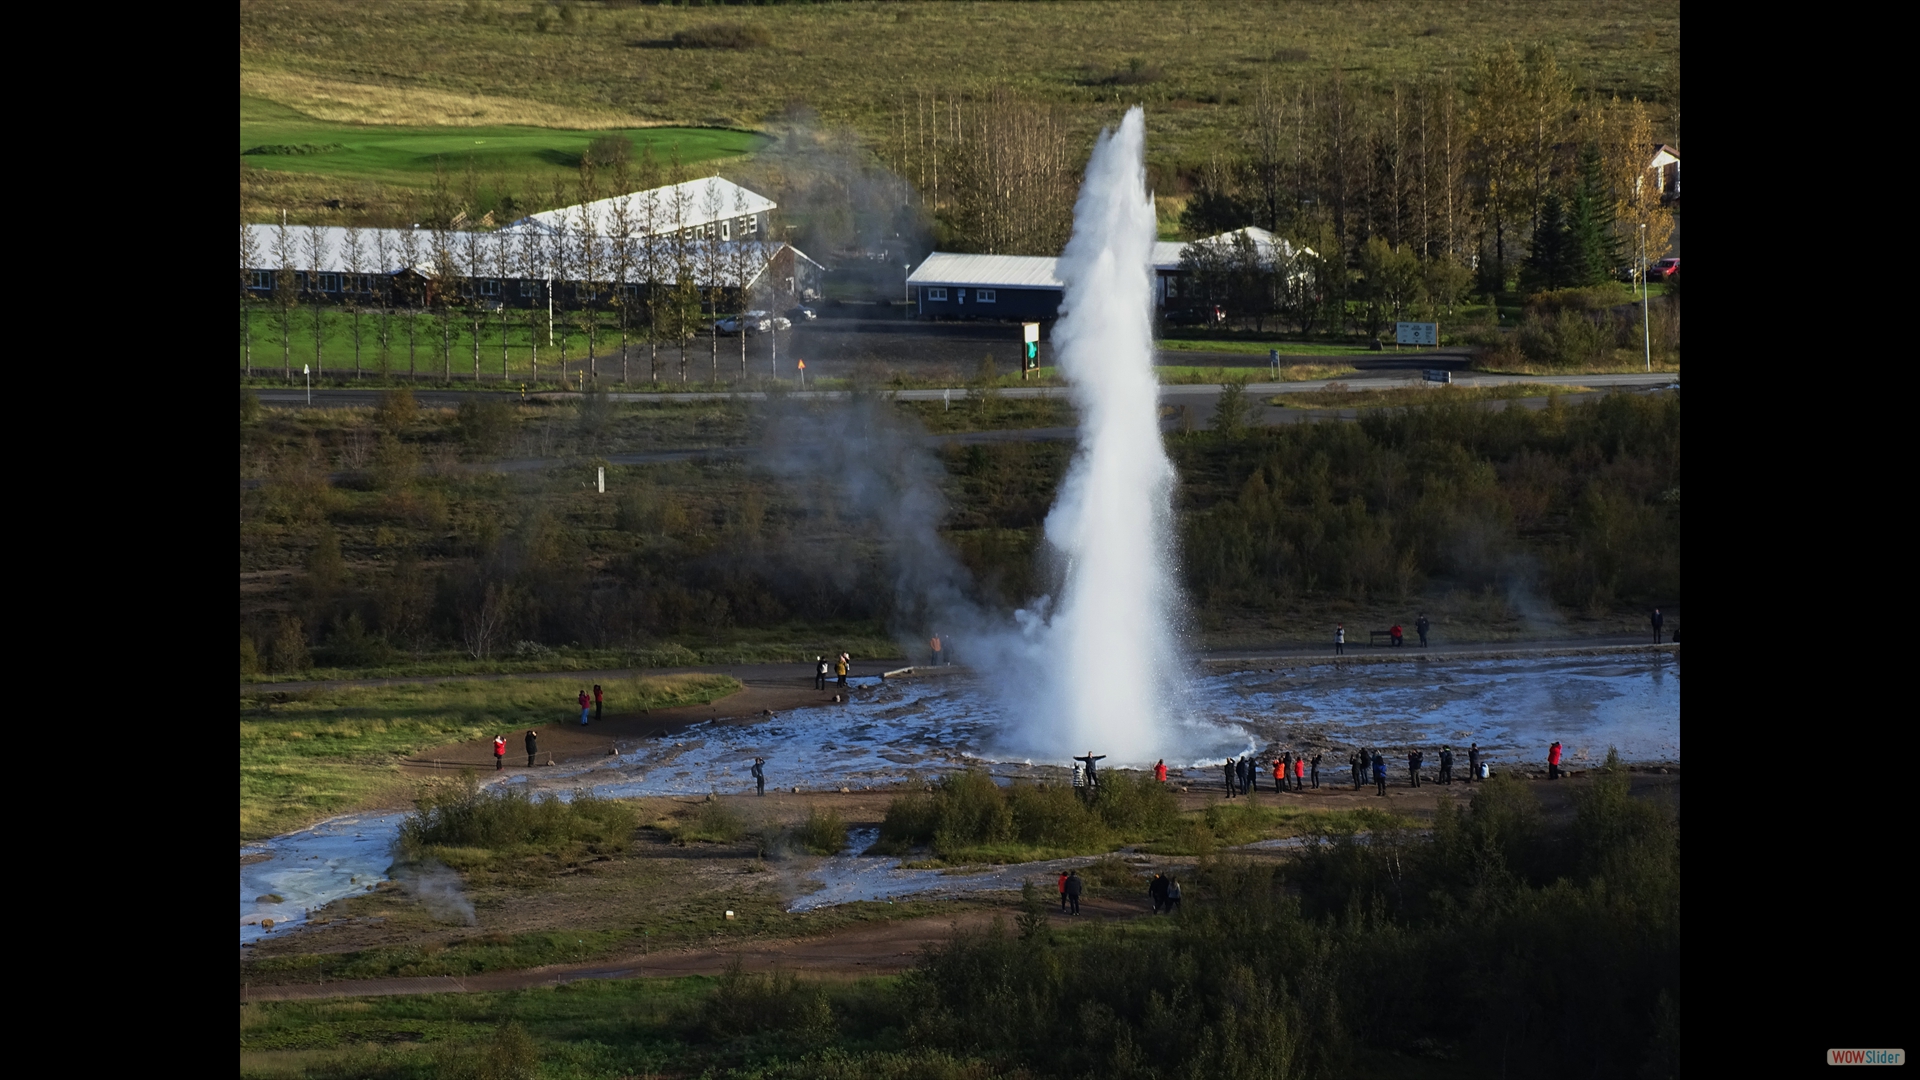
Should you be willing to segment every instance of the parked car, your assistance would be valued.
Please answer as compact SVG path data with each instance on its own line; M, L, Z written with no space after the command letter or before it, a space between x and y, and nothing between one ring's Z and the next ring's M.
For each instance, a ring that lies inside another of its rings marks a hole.
M770 324L771 329L777 331L786 331L791 329L793 324L788 318L781 316L771 317Z
M1653 263L1649 270L1649 280L1657 280L1664 281L1678 275L1680 266L1680 259L1676 257L1661 258Z
M713 327L718 333L731 335L743 332L751 335L764 332L771 328L771 320L768 312L755 310L717 320Z
M799 305L787 310L786 316L796 322L809 322L813 321L818 317L816 312L811 306Z

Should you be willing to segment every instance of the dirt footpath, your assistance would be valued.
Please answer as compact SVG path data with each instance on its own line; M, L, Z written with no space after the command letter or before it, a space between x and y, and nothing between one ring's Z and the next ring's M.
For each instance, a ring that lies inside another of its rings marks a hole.
M375 979L242 988L241 1001L300 1000L328 998L498 991L557 985L583 979L659 978L722 974L737 962L744 971L784 970L845 977L896 973L914 966L926 948L944 943L957 931L984 929L998 916L1011 927L1016 911L1010 907L1005 912L972 912L956 917L934 917L865 925L834 935L722 949L691 949L645 955L640 954L589 963L457 977ZM1151 917L1144 900L1091 897L1082 900L1080 916L1068 916L1049 908L1049 918L1057 925Z

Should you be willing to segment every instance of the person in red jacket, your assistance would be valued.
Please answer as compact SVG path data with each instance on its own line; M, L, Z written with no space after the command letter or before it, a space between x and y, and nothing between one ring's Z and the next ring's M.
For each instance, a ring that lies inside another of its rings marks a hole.
M1163 758L1156 763L1154 771L1156 781L1164 784L1167 780L1167 769Z
M506 743L504 735L498 735L494 741L493 752L496 759L496 771L502 770L506 748Z
M1557 780L1560 776L1560 766L1562 755L1562 747L1560 742L1556 741L1550 746L1548 758L1550 780Z
M590 700L585 689L582 689L579 694L577 700L580 710L580 722L583 727L589 723Z
M1305 788L1304 782L1306 773L1306 757L1304 753L1294 758L1294 789L1302 792Z
M1063 913L1067 911L1067 886L1069 875L1067 871L1062 871L1059 875L1057 884L1059 895L1060 908Z
M1285 778L1284 767L1279 759L1272 760L1272 770L1275 788L1276 792L1285 790Z
M599 684L595 684L592 689L593 691L594 713L593 718L599 720L603 718L603 693L602 688Z
M1392 647L1399 647L1403 645L1403 629L1400 624L1395 623L1390 629L1390 642Z

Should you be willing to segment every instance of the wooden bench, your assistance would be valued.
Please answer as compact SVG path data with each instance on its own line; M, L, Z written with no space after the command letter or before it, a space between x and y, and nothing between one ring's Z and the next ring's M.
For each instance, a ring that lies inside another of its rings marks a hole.
M1369 630L1369 642L1370 646L1377 645L1381 639L1387 639L1391 644L1392 634L1391 629Z

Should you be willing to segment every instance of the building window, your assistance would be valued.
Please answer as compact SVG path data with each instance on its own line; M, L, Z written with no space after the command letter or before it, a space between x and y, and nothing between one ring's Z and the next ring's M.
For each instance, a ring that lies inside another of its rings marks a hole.
M261 290L271 290L273 283L273 272L266 270L252 270L250 274L250 288Z
M947 291L944 287L929 287L924 290L926 294L925 299L929 301L944 301L948 300Z
M731 222L720 222L720 239L724 241L730 241L732 238Z
M529 298L537 296L539 291L539 283L532 280L522 280L519 284L519 295L524 298Z
M755 216L749 216L743 219L742 232L748 235L752 235L758 233L759 229L759 219Z
M356 291L360 293L371 293L373 290L373 277L370 275L359 275L357 278Z
M997 302L997 290L991 289L978 289L976 292L976 301L979 303L993 303Z
M336 273L322 273L318 275L320 291L328 293L336 293L341 291L340 275Z
M480 279L479 284L479 294L483 296L499 296L501 289L501 282L497 279Z
M623 286L625 295L629 300L638 300L640 293L640 288L638 284L627 284Z
M966 289L964 287L956 289L956 299L958 303L963 304L966 302Z

